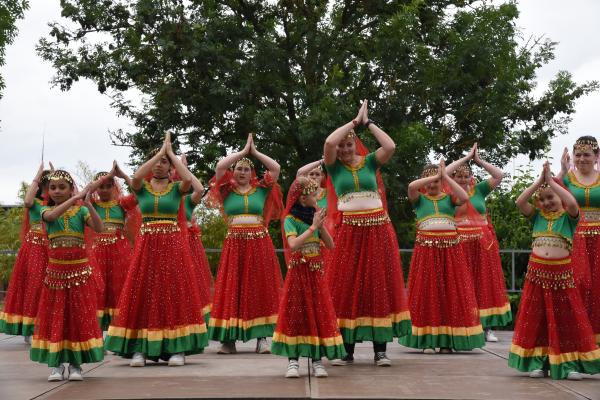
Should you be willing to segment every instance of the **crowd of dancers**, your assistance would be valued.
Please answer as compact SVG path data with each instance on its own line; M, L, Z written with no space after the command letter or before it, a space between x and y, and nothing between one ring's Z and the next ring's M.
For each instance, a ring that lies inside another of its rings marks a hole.
M256 339L256 353L273 353L289 358L285 377L299 377L299 357L310 357L313 376L327 377L323 357L338 367L353 363L356 342L372 341L376 366L391 366L385 347L397 338L400 344L431 354L473 350L497 339L491 329L509 324L512 320L497 240L486 210L486 197L501 183L503 172L480 157L476 143L466 156L446 166L444 160L424 167L421 177L408 185L408 196L416 215L417 232L406 291L396 235L388 216L385 187L379 170L394 155L395 142L368 117L368 104L364 101L355 118L330 134L325 141L323 158L302 167L288 190L285 207L278 183L280 164L258 150L250 134L243 149L219 160L206 197L202 183L187 169L185 158L174 153L168 131L164 142L130 178L114 162L111 171L97 174L94 181L80 191L68 171L40 168L26 194L22 241L0 319L0 332L22 336L31 344L30 359L50 366L49 381L83 380L81 365L102 361L106 350L129 359L131 367L143 367L148 360L167 360L169 366L183 366L187 355L202 353L210 340L221 341L220 354L236 353L236 342ZM533 244L508 361L508 365L537 379L547 374L556 379L580 380L583 373L600 373L600 173L597 166L599 149L595 137L587 136L577 139L571 154L565 149L560 174L554 177L547 162L537 180L520 195L515 204L532 223ZM220 209L228 227L214 283L193 211L200 202ZM287 273L284 283L268 228L270 220L280 220ZM369 153L354 130L363 125L381 146ZM470 166L473 162L491 175L488 179L476 183ZM261 163L266 171L260 178L250 157ZM116 178L123 179L132 194L124 195Z

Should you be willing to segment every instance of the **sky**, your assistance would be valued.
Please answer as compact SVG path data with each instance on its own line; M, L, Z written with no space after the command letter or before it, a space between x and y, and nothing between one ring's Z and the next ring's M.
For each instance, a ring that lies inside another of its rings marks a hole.
M132 124L128 119L117 117L108 97L99 93L91 81L78 81L69 92L63 92L49 85L53 75L53 67L35 54L35 46L40 37L48 35L48 21L60 20L59 0L32 0L23 20L18 23L19 33L14 43L6 49L6 63L0 70L7 85L0 103L0 174L3 178L0 187L0 204L16 204L20 182L32 180L41 161L42 135L45 139L45 160L54 161L55 166L75 172L78 160L84 160L95 170L109 170L113 159L117 159L127 172L132 172L125 164L128 160L129 149L111 145L108 130L132 128ZM555 53L555 59L538 71L538 93L542 93L559 70L569 70L578 84L590 80L600 80L600 24L596 23L600 11L600 0L521 0L519 4L520 16L518 23L525 37L543 35L559 43ZM567 135L555 138L549 156L558 165L563 148L571 145L578 136L589 134L598 136L598 112L600 108L600 93L594 93L577 101L576 110ZM504 168L509 172L530 161L525 157L519 157ZM541 164L541 160L532 165L537 169Z

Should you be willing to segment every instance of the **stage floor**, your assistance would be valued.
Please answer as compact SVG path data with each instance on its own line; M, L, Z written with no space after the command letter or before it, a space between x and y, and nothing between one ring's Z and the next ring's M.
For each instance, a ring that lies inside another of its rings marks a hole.
M548 378L536 380L507 367L507 356L512 332L498 332L500 343L488 344L484 350L446 355L428 355L394 344L388 345L388 356L394 364L389 368L376 367L373 362L370 344L358 344L355 365L343 367L332 367L326 362L329 378L317 379L308 375L309 365L306 359L301 361L301 379L284 379L287 359L271 355L254 354L254 341L238 346L238 355L216 355L218 343L212 342L205 354L187 357L185 367L169 367L164 363L157 364L150 362L143 368L130 368L127 361L109 354L102 363L83 365L85 382L46 382L49 371L45 366L29 361L28 347L20 337L13 337L0 334L0 400L34 399L138 399L157 398L164 399L187 398L387 398L420 399L600 399L600 376L586 376L582 382L553 381Z

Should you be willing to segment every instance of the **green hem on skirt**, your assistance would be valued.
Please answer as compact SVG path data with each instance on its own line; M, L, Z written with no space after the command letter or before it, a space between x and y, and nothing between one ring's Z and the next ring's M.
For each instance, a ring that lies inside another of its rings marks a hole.
M96 363L102 361L104 358L104 349L101 347L96 347L83 351L76 351L64 349L58 352L51 352L47 349L33 348L30 349L30 358L32 361L36 361L42 364L46 364L50 367L58 367L63 363L67 363L75 365L81 365L87 363Z
M273 341L271 347L271 353L276 355L285 356L289 358L309 357L313 359L318 360L324 357L330 360L343 358L347 354L343 345L328 346L320 345L314 345L306 343L300 343L296 345L291 345L281 342Z
M198 354L202 353L204 348L208 346L208 337L206 333L200 333L169 339L166 338L158 341L150 341L146 338L127 338L116 336L107 336L105 344L106 349L114 352L118 355L126 358L130 358L137 352L145 354L146 358L153 360L167 357L173 354L182 353L189 355Z
M485 339L483 333L466 336L455 336L446 334L436 335L432 334L420 335L412 335L412 332L410 335L400 338L399 343L404 346L417 349L436 348L449 348L455 350L472 350L475 348L480 348L485 346Z
M264 325L260 325L254 326L248 329L238 328L240 327L224 328L209 326L208 329L208 335L211 340L226 342L241 341L246 342L252 339L273 336L275 324L266 324Z
M404 320L399 322L395 323L388 327L377 327L366 325L357 327L353 329L340 327L340 332L342 336L344 343L354 343L363 341L380 342L393 342L395 337L402 337L410 334L411 330L411 324L410 320Z
M502 314L491 315L483 317L479 317L483 328L486 329L497 327L501 327L509 325L513 319L511 310L510 310Z
M565 362L558 364L550 364L548 356L523 357L511 352L508 359L508 366L522 372L530 372L537 369L549 371L549 374L552 379L566 379L569 372L574 371L587 374L595 374L600 373L600 359L589 361L578 360Z
M34 331L34 324L12 323L8 323L4 320L0 320L0 333L4 333L8 335L33 336Z

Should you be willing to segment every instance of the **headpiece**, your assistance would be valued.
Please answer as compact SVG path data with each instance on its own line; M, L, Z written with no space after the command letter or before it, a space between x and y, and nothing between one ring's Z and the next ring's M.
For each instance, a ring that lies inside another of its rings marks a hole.
M51 173L48 179L51 181L61 180L61 179L66 181L72 185L74 185L74 181L71 176L67 171L61 170L55 170L55 171Z
M587 151L595 153L598 152L599 147L598 143L595 139L585 138L579 138L575 143L573 147L574 151L582 151L586 152Z
M421 175L421 178L424 178L434 176L438 174L439 172L439 166L437 165L431 165L425 167Z
M472 174L471 166L465 163L457 167L453 174L455 174L459 172L464 172L470 175Z
M546 189L550 188L550 187L547 182L543 182L537 189L534 194L534 198L537 199L538 199L542 191L546 190Z
M317 191L319 187L317 183L313 180L307 177L305 182L299 181L301 185L302 189L301 191L302 195L309 195Z
M356 136L356 134L354 130L352 129L351 128L347 134L346 133L345 139L354 139Z
M95 175L93 179L94 181L100 179L101 177L108 176L109 174L109 173L105 171L101 171L96 174Z
M235 163L234 167L238 165L247 166L252 169L254 169L254 163L249 159L245 157Z
M48 170L44 170L41 177L40 182L40 184L44 184L48 182L49 182L50 176L52 172L53 171Z

